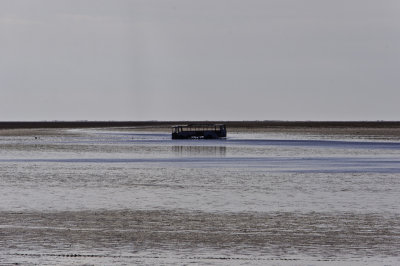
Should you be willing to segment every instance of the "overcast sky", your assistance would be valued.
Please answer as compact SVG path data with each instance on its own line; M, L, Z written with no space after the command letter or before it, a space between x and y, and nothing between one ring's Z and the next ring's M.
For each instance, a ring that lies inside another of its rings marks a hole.
M400 0L175 0L0 0L0 120L244 120L400 120Z

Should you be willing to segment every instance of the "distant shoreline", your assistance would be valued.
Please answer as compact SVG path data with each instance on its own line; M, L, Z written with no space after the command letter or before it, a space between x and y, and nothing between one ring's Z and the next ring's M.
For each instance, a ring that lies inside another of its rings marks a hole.
M203 124L210 124L219 123L226 124L228 128L311 128L382 128L400 128L400 121L31 121L27 122L19 121L14 122L0 122L0 129L25 129L48 128L90 128L125 127L144 127L148 128L155 127L170 127L174 125L198 123Z
M0 122L0 136L23 136L54 135L65 134L65 132L61 133L60 130L77 129L105 128L112 130L144 131L171 132L171 126L180 124L205 123L221 123L226 124L228 135L238 133L277 133L310 135L325 136L342 136L346 137L351 136L358 138L389 140L393 140L400 141L400 121L39 121L35 122Z

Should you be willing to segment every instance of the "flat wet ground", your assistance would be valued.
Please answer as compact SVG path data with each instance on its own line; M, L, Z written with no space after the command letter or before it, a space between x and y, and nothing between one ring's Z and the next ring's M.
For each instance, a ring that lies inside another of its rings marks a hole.
M400 263L400 209L397 204L400 193L400 143L396 139L373 136L296 134L288 132L234 132L225 140L171 140L168 132L140 132L130 129L116 130L100 129L50 130L18 130L0 137L0 262L46 265L61 264L70 265L113 264L209 264L338 265L342 264L365 265L395 265Z

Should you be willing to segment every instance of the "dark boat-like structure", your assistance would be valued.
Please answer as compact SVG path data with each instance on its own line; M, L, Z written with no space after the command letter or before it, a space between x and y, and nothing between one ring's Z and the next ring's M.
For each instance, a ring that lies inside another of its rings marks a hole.
M191 124L187 125L180 125L172 127L172 139L211 139L226 138L226 126L223 124Z

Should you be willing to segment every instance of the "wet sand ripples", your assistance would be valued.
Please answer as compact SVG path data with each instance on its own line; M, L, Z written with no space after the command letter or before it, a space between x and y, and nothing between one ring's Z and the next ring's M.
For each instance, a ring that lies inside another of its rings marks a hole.
M285 257L300 255L315 256L325 258L340 258L343 253L355 259L371 256L397 256L400 249L400 217L396 215L341 213L297 213L287 212L265 213L215 213L171 211L132 211L128 210L108 211L98 211L58 212L53 213L33 212L2 212L0 220L1 246L9 250L23 250L33 246L37 248L31 254L41 254L40 250L52 251L54 255L67 253L73 250L84 252L95 250L108 250L117 246L128 252L137 252L150 249L155 250L180 250L185 254L197 249L214 252L219 250L238 255L262 256L268 254Z

